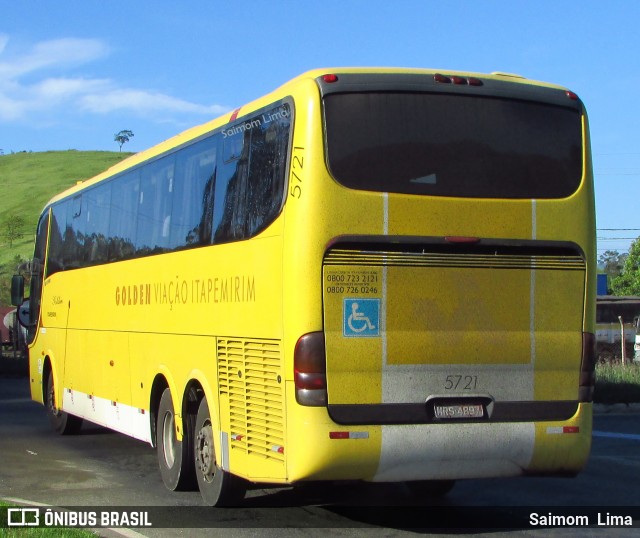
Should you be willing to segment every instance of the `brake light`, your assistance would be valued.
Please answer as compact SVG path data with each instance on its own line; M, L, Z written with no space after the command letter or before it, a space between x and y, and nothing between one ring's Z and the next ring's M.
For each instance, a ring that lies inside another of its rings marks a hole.
M582 340L582 355L579 386L579 401L585 403L592 402L595 388L595 382L596 348L596 339L594 334L584 332Z
M458 244L463 243L476 243L480 242L480 237L456 236L445 236L445 241L449 243L454 243Z
M296 399L299 404L307 406L323 406L327 404L326 352L325 354L324 332L314 332L302 336L296 344L294 355L294 380L296 391Z

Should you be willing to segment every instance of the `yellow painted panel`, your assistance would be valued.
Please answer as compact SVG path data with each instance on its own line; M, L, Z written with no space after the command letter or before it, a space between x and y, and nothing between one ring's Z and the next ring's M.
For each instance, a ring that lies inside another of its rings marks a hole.
M530 270L501 270L449 267L435 268L388 267L387 307L388 364L398 365L415 364L527 364L530 360Z
M582 349L583 305L575 299L584 295L585 275L584 271L536 271L535 278L536 299L535 304L535 327L536 331L535 352L535 398L539 400L577 399L579 373Z
M497 200L455 199L440 197L424 197L401 195L389 195L389 235L422 235L434 237L455 236L470 236L486 238L532 238L532 204L530 200Z
M579 472L586 464L590 450L591 442L593 404L580 404L577 414L569 420L564 422L542 422L536 424L536 440L533 457L527 472L534 473L565 473L570 474Z
M331 403L380 403L382 395L382 348L380 308L382 293L382 269L366 267L327 266L324 269L324 309L329 401ZM367 301L377 308L377 316L369 314L369 326L365 319L353 319L354 311L365 317L365 305Z
M296 433L289 436L287 447L288 481L309 480L371 480L377 471L382 444L382 428L378 426L339 426L329 419L326 408L302 408L295 403L293 383L287 386L288 399L287 404L288 413L287 418L288 430ZM364 436L354 439L330 439L329 435L331 431L352 432L360 432Z

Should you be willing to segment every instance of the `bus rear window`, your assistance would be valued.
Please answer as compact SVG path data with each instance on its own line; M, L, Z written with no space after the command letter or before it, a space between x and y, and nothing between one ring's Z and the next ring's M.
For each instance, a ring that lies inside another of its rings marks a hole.
M582 176L582 130L580 113L574 109L536 102L501 98L443 94L379 92L330 94L324 98L324 107L328 166L335 179L347 187L362 190L439 196L518 199L567 197L578 189Z

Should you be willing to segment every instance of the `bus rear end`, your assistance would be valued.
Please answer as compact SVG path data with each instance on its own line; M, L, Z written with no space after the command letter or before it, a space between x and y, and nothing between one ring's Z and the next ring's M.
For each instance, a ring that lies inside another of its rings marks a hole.
M318 79L325 166L312 178L318 184L307 210L310 234L319 239L317 251L309 250L309 269L322 257L322 328L296 348L295 387L304 429L303 440L296 441L300 458L291 459L291 479L360 479L374 481L415 481L524 475L574 475L585 465L590 446L594 356L595 228L592 181L586 116L580 99L565 89L509 77L443 73L339 73ZM314 454L300 464L301 454Z

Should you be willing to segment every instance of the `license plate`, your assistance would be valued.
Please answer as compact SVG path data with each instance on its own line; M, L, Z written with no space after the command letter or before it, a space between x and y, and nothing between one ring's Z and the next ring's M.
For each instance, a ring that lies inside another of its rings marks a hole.
M452 405L435 405L434 410L435 418L440 419L455 419L478 418L484 417L484 407L480 404L456 404Z

